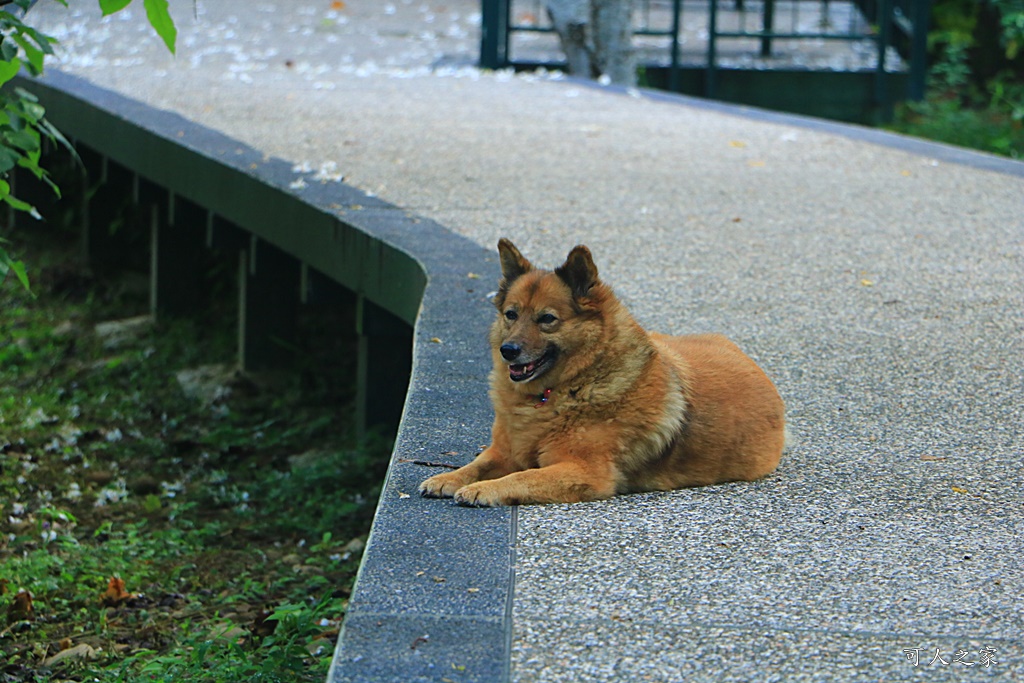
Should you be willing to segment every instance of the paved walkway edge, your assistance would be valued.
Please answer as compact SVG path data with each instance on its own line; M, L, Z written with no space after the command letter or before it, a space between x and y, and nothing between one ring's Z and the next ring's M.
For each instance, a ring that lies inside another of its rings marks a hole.
M180 148L173 169L160 169L161 183L216 214L217 193L238 186L276 190L283 204L302 203L336 228L357 233L412 257L427 276L424 291L404 291L416 316L412 377L397 441L330 676L331 681L426 681L457 673L462 681L496 681L509 679L515 509L466 511L446 501L422 500L416 491L420 481L438 470L406 461L468 463L489 431L490 407L482 392L491 363L484 342L491 317L487 295L500 276L495 258L483 248L428 219L416 216L342 183L309 184L301 190L289 187L296 177L289 161L264 157L260 151L170 112L159 110L71 75L51 69L43 80L19 79L18 85L35 93L49 110L49 118L69 139L77 139L145 176L145 166L164 164L148 149L130 151L118 158L126 131L159 147L170 141ZM191 193L197 177L208 178L212 164L228 189L205 186ZM282 212L302 216L292 205ZM339 250L352 242L340 239Z
M857 141L903 151L942 162L954 163L977 169L1024 177L1024 161L1018 160L938 142L909 136L887 130L793 114L722 102L681 94L611 85L604 86L594 81L574 78L564 79L580 87L588 87L624 96L640 96L654 101L686 106L768 123L776 123L840 136Z

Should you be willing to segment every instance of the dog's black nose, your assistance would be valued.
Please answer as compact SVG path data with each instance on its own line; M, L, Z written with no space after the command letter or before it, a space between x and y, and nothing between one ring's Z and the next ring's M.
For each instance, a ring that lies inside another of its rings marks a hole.
M506 343L501 346L499 350L503 358L507 361L513 361L520 355L522 350L519 345L512 343Z

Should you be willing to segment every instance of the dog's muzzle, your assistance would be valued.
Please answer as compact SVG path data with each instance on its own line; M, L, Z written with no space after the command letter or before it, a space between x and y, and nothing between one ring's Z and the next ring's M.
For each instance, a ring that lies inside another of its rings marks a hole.
M558 354L556 348L549 347L541 356L533 360L517 363L510 361L521 360L522 350L517 344L506 344L498 349L505 360L509 362L509 377L514 382L524 382L537 378L553 366Z

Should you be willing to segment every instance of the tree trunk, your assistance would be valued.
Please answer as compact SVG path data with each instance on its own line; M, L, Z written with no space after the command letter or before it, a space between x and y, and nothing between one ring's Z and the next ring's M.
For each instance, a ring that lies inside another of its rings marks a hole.
M636 85L636 71L632 41L631 15L632 7L632 0L591 0L592 33L594 45L594 54L596 70L610 78L612 83L629 86Z
M565 54L569 73L587 78L596 78L601 74L594 71L592 56L592 46L589 37L588 25L590 20L589 0L547 0L548 13L554 28L559 37L562 48Z
M559 37L567 61L569 73L588 78L608 77L612 83L630 86L636 84L636 70L632 44L631 13L633 0L546 0L548 13Z

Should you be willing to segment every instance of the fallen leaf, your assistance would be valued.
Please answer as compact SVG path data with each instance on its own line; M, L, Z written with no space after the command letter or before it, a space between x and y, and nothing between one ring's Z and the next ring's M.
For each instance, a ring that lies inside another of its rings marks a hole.
M478 588L468 588L467 591L467 593L477 593L481 590Z
M33 618L34 611L31 593L25 590L21 590L14 596L14 600L8 609L8 615L11 620L29 620Z
M467 274L467 278L472 279L480 279L481 275L471 272Z
M748 166L754 168L761 168L766 166L766 162L762 160L752 160L748 162Z
M107 590L102 594L100 599L102 604L106 606L114 606L124 601L136 596L126 591L124 580L118 577L111 577L108 583Z
M345 9L345 2L338 0L333 0L331 4L331 9L333 10L340 11Z
M64 650L44 660L44 666L51 667L64 662L74 663L78 663L98 657L98 650L86 643L83 643L76 646Z
M365 542L360 538L354 538L347 543L342 549L342 552L358 552L362 551L365 547Z
M863 279L859 282L862 286L869 287L874 286L875 282L869 279Z
M435 583L443 583L447 581L444 577L436 576L432 577L432 578Z
M947 459L946 457L942 456L938 456L922 455L919 460L926 461L943 461Z
M432 343L440 344L443 343L441 339L437 337L432 337L430 340L431 344Z
M968 493L969 492L965 489L957 486L951 486L952 490L957 493L964 494Z
M249 635L249 631L230 622L223 622L213 627L209 632L209 639L226 643L238 642Z
M736 148L744 148L748 145L745 142L737 140L732 140L728 142L730 146Z
M260 638L266 637L272 635L276 628L278 621L274 619L270 619L272 612L266 611L261 611L255 618L251 627L252 633Z
M410 498L410 494L399 492L398 495L400 499L406 499Z

